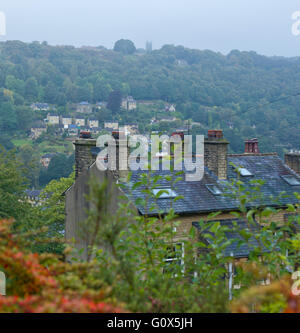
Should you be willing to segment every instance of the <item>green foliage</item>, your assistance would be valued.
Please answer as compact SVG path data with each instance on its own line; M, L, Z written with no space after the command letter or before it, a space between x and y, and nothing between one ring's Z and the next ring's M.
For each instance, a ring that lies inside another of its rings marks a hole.
M34 101L38 96L38 84L37 80L33 77L31 77L27 79L25 83L25 97L30 101Z
M31 186L37 188L38 186L38 179L37 179L39 168L39 158L33 148L33 147L28 144L25 144L19 149L18 154L18 158L22 161L24 168L25 175L29 182Z
M26 147L22 152L23 160L22 164L13 151L7 151L1 148L0 153L0 219L14 219L13 227L22 234L30 232L32 233L31 239L31 251L54 253L62 255L64 247L65 213L65 201L64 192L74 183L74 172L69 177L51 181L45 188L42 194L41 201L38 206L32 206L27 200L25 193L25 189L29 187L26 179L32 160L30 155L32 151L30 147Z
M19 222L21 218L26 219L27 214L27 210L29 210L29 206L24 201L24 192L26 184L26 180L23 172L24 170L22 165L16 158L15 152L11 151L9 152L0 147L0 218L14 218Z
M64 154L57 154L53 156L47 169L43 168L40 172L39 179L39 185L43 187L47 185L51 180L57 180L64 177L68 177L71 173L73 169L74 165L74 155L67 156Z
M225 136L231 143L231 151L238 153L243 151L242 140L251 137L258 137L262 151L276 151L281 154L288 148L300 149L300 139L297 128L299 97L283 98L299 92L295 90L299 80L297 74L300 64L299 59L291 59L260 56L254 52L245 52L233 51L225 56L219 53L188 49L181 46L166 45L159 50L125 56L120 52L115 52L104 48L82 49L67 46L58 48L44 44L33 43L29 44L15 41L8 41L0 45L1 56L0 65L0 95L6 90L4 99L0 96L0 121L1 137L5 131L17 133L19 129L24 134L30 128L33 119L24 123L25 107L36 101L52 103L58 106L64 106L68 103L75 103L87 100L94 103L108 99L109 94L113 91L120 91L124 96L130 93L136 100L164 101L176 104L176 116L182 119L190 119L199 124L197 130L203 133L209 128L218 127L223 129ZM148 124L146 131L151 131L150 120L160 109L145 111L142 106L138 111L125 116L124 121L133 121L143 125ZM173 123L166 130L172 130L177 128L179 124ZM125 47L123 52L127 53L127 46L132 43L125 41ZM22 107L24 113L15 111L17 106ZM280 99L277 103L270 104L266 102ZM114 112L120 113L118 108L113 108ZM161 113L165 115L164 106ZM99 113L99 119L104 119ZM26 109L28 116L30 111Z
M114 51L119 52L120 52L126 55L130 55L136 52L136 48L133 42L129 40L127 40L121 39L116 42L114 46Z
M173 209L165 216L154 217L146 216L137 216L130 203L125 201L120 203L119 208L112 217L105 208L110 199L111 193L105 182L100 185L94 178L91 182L91 190L89 198L94 209L89 211L89 217L82 227L83 235L90 235L87 239L89 246L88 260L100 264L102 280L112 289L112 296L127 304L129 311L140 312L226 312L227 296L224 279L223 281L224 269L220 267L210 271L212 264L220 263L215 254L210 256L214 259L209 263L201 260L199 274L195 277L194 245L191 237L188 237L177 246L175 228L179 223L174 221L175 215ZM146 205L153 196L152 191L159 178L155 178L154 184L145 190L146 198L144 204ZM135 186L146 185L149 179L145 174L140 183L135 184ZM174 259L167 264L168 258ZM184 259L182 252L184 247ZM216 248L215 252L221 250Z
M262 196L261 189L262 181L253 180L251 191L240 181L233 181L228 188L240 202L240 210L232 213L236 217L245 219L248 227L242 230L235 222L232 228L224 227L218 222L207 222L217 219L218 213L211 214L207 219L198 221L199 227L196 231L193 227L185 237L178 237L176 230L181 223L171 207L169 214L153 216L137 214L131 203L126 200L120 202L114 216L110 215L106 207L110 203L112 194L106 182L100 183L94 178L90 183L91 189L89 198L92 208L89 212L89 216L82 226L82 230L88 245L88 260L100 264L102 280L111 288L111 295L123 302L131 312L230 312L230 306L227 280L229 276L228 267L229 263L234 262L232 256L226 256L226 249L234 243L239 247L248 246L250 254L247 262L235 262L234 285L240 287L232 291L235 302L253 287L259 286L262 281L276 281L298 268L299 262L299 236L295 228L295 223L300 226L299 216L294 215L282 225L272 222L272 215L281 212L273 208L246 208ZM150 212L156 207L156 203L162 193L153 194L160 176L152 177L150 172L141 176L141 180L132 186L132 190L142 186L145 198L139 198L137 204L147 206ZM281 312L288 306L285 294L275 293L261 303L257 310L261 312ZM179 175L165 179L173 187ZM228 240L227 233L234 233L237 237ZM297 207L292 206L286 210L295 213Z
M26 235L16 233L12 225L11 221L4 220L0 220L0 263L1 271L4 271L7 277L7 297L0 297L0 313L82 313L125 312L119 306L118 308L113 300L107 298L107 290L103 289L103 283L98 277L99 267L87 263L75 265L61 262L58 256L52 255L41 255L30 252L28 245L28 237L30 233Z
M101 183L96 179L91 179L90 201L88 218L82 225L82 233L88 245L88 261L92 267L98 267L92 274L85 275L85 282L93 288L99 287L99 283L109 291L109 297L123 304L128 311L139 312L229 312L231 305L234 311L242 312L246 309L252 309L257 301L256 311L265 312L293 311L289 298L288 287L284 286L284 291L280 292L282 283L276 283L299 267L300 242L299 235L300 219L298 215L299 205L288 205L283 213L289 214L282 224L274 223L273 214L282 213L282 210L254 205L262 196L261 189L262 181L252 180L249 188L240 179L230 182L228 190L240 203L240 209L231 215L247 220L247 228L241 230L236 223L230 229L210 220L217 220L218 213L211 214L206 220L199 220L197 231L193 228L184 237L178 236L177 231L180 225L180 219L171 207L168 214L146 215L139 215L126 198L119 198L117 207L112 198L114 189L105 182ZM64 250L65 191L74 183L74 175L50 183L44 191L42 205L34 207L27 204L24 197L25 179L22 172L22 165L17 161L14 153L2 150L0 156L0 218L14 218L13 227L27 238L27 250L43 253L57 253L63 258ZM232 256L227 256L225 250L234 243L241 247L248 244L250 251L248 262L235 263L234 285L238 285L240 289L233 289L233 304L228 299L228 265L233 262ZM156 203L163 191L153 196L153 189L158 188L158 182L162 177L153 175L149 172L141 177L140 181L134 184L132 190L141 186L146 197L138 199L138 204L142 204L151 211L158 208ZM61 282L66 289L80 288L79 277L73 276L71 280L66 276ZM164 179L173 189L181 174ZM271 281L271 285L265 290L259 287L262 281ZM228 240L227 233L234 233L238 237ZM113 216L107 209L111 204L114 208ZM76 251L73 256L78 257Z
M108 99L107 108L112 111L112 113L116 115L120 110L122 100L122 96L120 91L112 91L109 96Z
M39 241L35 240L32 250L39 252L43 252L54 253L62 255L65 247L64 244L65 222L65 198L64 193L74 182L75 177L74 172L67 178L61 178L58 180L52 180L44 189L42 193L42 204L34 208L35 217L32 221L31 230L37 230L41 229L45 231L39 235Z

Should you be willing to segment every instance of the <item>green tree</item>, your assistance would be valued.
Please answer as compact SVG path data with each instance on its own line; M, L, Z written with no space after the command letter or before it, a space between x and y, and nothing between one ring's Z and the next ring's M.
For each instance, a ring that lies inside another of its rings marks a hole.
M51 160L49 165L47 169L41 169L39 177L39 183L42 187L48 184L51 180L55 180L59 179L63 177L68 177L71 173L73 171L74 161L74 155L69 156L69 157L64 154L56 154Z
M47 229L40 235L43 240L34 246L33 250L40 252L44 252L62 254L65 247L64 243L65 221L65 199L64 192L74 183L75 177L74 171L67 177L56 180L52 180L44 189L41 196L42 201L41 205L35 208L36 219L33 222L32 228L36 230L43 228ZM52 241L48 242L47 243L47 239Z
M18 155L21 160L24 167L24 170L26 177L30 183L30 187L38 188L39 166L39 159L33 147L28 144L22 146L19 150Z
M33 77L32 77L28 79L27 79L25 83L25 97L30 101L34 101L38 96L38 84L37 80Z
M107 108L112 111L115 115L119 113L121 105L122 100L122 96L120 91L114 91L112 92L111 92L108 98Z
M20 95L24 95L25 85L24 81L17 79L13 76L12 75L8 75L6 78L5 85L8 89L13 91L19 94Z
M126 55L130 55L136 52L136 48L133 42L129 40L121 39L116 42L114 46L114 51L119 52L120 52Z
M5 132L10 132L17 129L17 116L14 105L10 102L3 102L5 103L0 103L0 130L2 133Z
M93 98L94 102L102 101L106 101L108 99L109 95L112 91L112 89L109 83L108 83L100 76L98 76L94 84L94 87L93 92L94 90Z
M26 219L30 206L24 202L24 192L26 188L26 179L22 171L24 171L23 166L18 160L14 151L6 151L4 148L0 147L0 218L7 218L5 219L14 218L19 224L22 219Z

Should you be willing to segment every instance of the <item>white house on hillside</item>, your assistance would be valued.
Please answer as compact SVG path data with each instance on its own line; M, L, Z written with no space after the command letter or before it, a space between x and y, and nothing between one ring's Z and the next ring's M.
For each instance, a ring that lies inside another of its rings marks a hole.
M53 125L59 125L60 121L60 119L59 115L52 114L48 113L47 118L47 123Z

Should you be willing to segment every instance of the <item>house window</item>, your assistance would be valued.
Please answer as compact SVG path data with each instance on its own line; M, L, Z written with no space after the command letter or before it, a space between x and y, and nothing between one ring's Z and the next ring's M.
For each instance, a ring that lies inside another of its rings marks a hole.
M177 195L177 193L173 190L169 188L162 188L158 189L153 189L152 192L156 198L158 195L158 199L173 198L175 198Z
M212 185L208 184L210 185L206 185L207 188L212 194L217 195L221 195L222 193L222 192L216 185Z
M165 266L163 270L164 273L170 273L174 272L174 276L177 276L176 272L181 266L181 270L183 273L184 261L184 244L182 243L176 243L178 244L173 244L167 247L167 255L165 261Z
M300 182L297 178L292 175L282 175L281 178L290 185L293 186L300 186Z

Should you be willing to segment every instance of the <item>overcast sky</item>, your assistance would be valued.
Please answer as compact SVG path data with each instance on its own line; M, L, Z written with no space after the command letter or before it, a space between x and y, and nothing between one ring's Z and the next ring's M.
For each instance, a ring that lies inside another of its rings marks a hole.
M300 10L300 0L294 0L0 0L0 10L6 14L7 30L6 36L0 36L0 40L47 41L52 45L65 44L78 46L87 45L97 46L102 45L111 49L115 41L122 38L130 39L139 47L145 47L146 40L152 40L154 48L159 48L165 44L183 45L187 47L201 49L209 49L226 53L233 49L246 50L253 50L261 54L270 55L300 56L300 35L296 36L292 35L292 13Z

